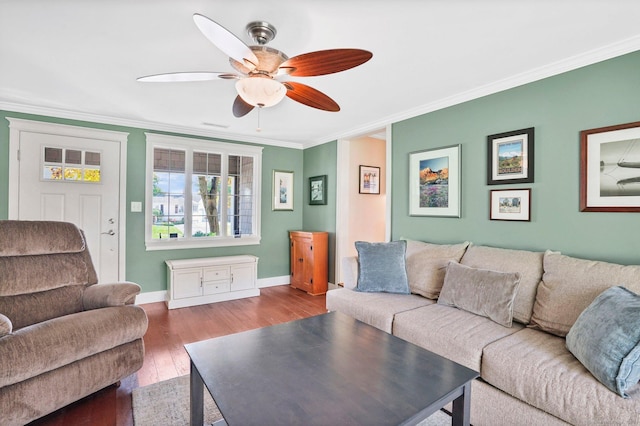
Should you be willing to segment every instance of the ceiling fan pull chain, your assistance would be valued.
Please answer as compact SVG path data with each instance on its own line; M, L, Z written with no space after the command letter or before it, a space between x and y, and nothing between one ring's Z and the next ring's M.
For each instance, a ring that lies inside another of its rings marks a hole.
M258 104L258 124L256 130L257 132L261 132L261 115L262 105L260 104Z

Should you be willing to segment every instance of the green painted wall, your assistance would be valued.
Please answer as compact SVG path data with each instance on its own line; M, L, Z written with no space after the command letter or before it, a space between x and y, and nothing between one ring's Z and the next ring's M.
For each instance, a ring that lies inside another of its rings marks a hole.
M336 220L336 187L337 165L337 141L327 143L304 150L304 192L303 197L304 201L303 218L303 229L309 231L327 231L329 235L329 281L335 283L335 242ZM310 194L309 191L309 177L327 175L327 205L309 205Z
M559 250L568 255L631 264L640 264L640 213L579 213L579 131L588 129L631 122L640 121L640 51L499 93L393 124L393 184L392 235L394 239L405 237L435 242L452 242L468 240L476 244L539 250L550 249ZM410 152L445 146L461 143L462 169L462 218L412 217L408 216L408 160ZM535 127L535 183L520 185L486 185L486 136L527 127ZM489 189L532 188L532 222L489 221Z
M301 229L303 225L303 196L294 197L294 211L272 211L271 206L272 177L274 169L294 171L294 190L300 194L296 188L303 188L303 150L265 146L263 152L262 175L262 195L261 226L262 240L260 245L225 248L169 250L146 252L144 242L144 213L132 213L128 211L126 217L126 279L140 284L145 292L166 290L166 271L164 260L242 254L251 254L259 257L258 278L289 276L288 229ZM9 124L5 117L10 117L96 128L129 132L127 158L127 206L133 201L144 201L145 181L145 129L116 126L39 116L4 111L0 111L0 219L8 219L8 180Z

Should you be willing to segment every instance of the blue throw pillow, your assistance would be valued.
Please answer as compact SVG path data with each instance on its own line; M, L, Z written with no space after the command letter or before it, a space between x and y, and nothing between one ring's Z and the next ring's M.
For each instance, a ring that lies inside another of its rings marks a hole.
M359 241L354 243L358 253L358 280L356 290L363 292L382 292L408 294L410 293L405 264L406 240L402 240L386 243L372 243Z
M593 375L597 379L611 390L628 399L626 391L637 384L640 380L640 296L623 287L611 287L599 295L580 315L566 337L566 346L574 355Z

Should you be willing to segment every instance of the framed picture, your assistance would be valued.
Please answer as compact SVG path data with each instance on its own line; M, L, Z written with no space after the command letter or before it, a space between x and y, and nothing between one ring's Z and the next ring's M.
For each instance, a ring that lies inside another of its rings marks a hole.
M515 189L511 190L490 190L490 220L519 221L530 221L531 203L531 189Z
M273 199L272 210L293 210L293 181L294 175L293 171L289 171L273 170Z
M640 122L634 122L625 124L580 131L580 211L587 212L640 212Z
M534 127L487 136L488 151L487 184L489 185L519 183L530 183L534 182Z
M460 145L446 147L415 152L409 154L409 208L411 216L429 216L460 217L460 203L461 195L460 182L461 170L460 155L461 149Z
M359 165L359 194L380 194L380 167L378 167Z
M327 205L327 190L326 185L327 175L309 177L309 195L310 193L309 204L312 205Z

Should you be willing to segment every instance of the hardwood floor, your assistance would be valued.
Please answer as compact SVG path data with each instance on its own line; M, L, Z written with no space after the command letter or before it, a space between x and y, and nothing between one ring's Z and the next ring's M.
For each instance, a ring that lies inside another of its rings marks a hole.
M287 285L261 289L261 296L257 297L173 310L169 311L163 303L157 303L142 305L149 318L149 328L144 338L145 346L144 366L135 374L123 379L119 387L112 386L29 424L33 426L65 426L76 425L99 426L133 426L131 402L131 393L133 389L189 373L189 358L182 345L220 336L281 323L325 313L325 296L311 296Z

